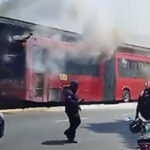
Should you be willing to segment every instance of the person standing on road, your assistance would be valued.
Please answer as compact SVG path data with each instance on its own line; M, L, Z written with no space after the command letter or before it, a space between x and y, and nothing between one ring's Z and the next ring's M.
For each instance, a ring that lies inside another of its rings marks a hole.
M81 122L80 116L79 114L79 110L81 110L79 104L81 102L85 100L79 100L76 94L78 87L78 82L76 81L71 81L70 84L70 86L64 88L63 91L63 99L65 103L65 111L69 120L70 126L64 133L67 137L69 142L76 142L78 141L74 141L75 136L76 134L76 130L80 124Z
M146 88L142 91L139 97L138 101L138 105L137 105L135 118L136 120L139 116L139 112L140 113L142 117L146 120L150 120L150 81L149 81L145 83Z

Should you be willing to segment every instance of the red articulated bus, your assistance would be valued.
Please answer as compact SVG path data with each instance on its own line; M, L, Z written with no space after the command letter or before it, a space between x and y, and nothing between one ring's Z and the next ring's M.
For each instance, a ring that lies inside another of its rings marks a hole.
M6 63L4 69L6 76L6 72L9 79L4 79L0 81L0 95L7 98L15 98L19 100L23 100L35 102L60 102L60 97L62 89L65 86L72 80L77 80L79 83L79 88L78 93L79 97L85 98L87 102L113 102L122 100L125 101L133 100L137 99L140 93L145 87L145 83L148 79L147 73L144 72L145 68L149 67L150 61L149 53L149 49L146 48L128 44L125 44L119 47L111 58L100 63L94 63L89 59L85 64L85 60L71 59L66 58L63 70L59 70L59 73L54 72L49 68L43 71L43 67L47 67L46 62L51 68L53 64L52 60L53 56L51 52L56 51L61 54L63 50L72 51L77 50L77 44L73 43L65 42L58 40L36 37L33 36L26 40L17 40L14 45L18 47L13 51L13 46L10 54L4 55L5 62L7 62L9 67L8 68ZM9 64L12 58L14 64ZM14 78L13 80L9 78Z
M60 102L60 97L62 89L65 86L72 80L77 80L79 83L79 88L78 93L79 97L84 98L88 102L105 102L128 101L137 99L140 93L145 87L145 82L148 81L148 73L146 69L148 70L150 62L150 48L142 47L129 44L123 44L122 46L118 47L114 54L111 58L101 62L93 61L93 58L72 59L69 57L65 57L65 62L54 58L58 55L62 55L64 50L69 51L76 51L78 46L79 46L77 40L69 41L74 38L80 39L76 33L68 32L54 29L49 33L55 36L54 31L56 32L56 36L59 32L61 36L66 38L64 42L62 37L59 41L50 37L44 37L44 34L34 34L37 36L22 37L17 39L17 35L22 35L25 31L29 33L29 23L24 22L22 27L14 26L14 24L8 24L8 19L6 23L6 18L4 18L3 23L0 23L0 31L3 35L0 39L1 54L0 63L0 101L1 105L10 105L15 107L17 103L27 101L40 103L53 102ZM58 72L53 71L52 67L57 68L53 62L53 61L57 62L60 67L58 68ZM5 103L5 99L9 99L9 103ZM13 100L20 100L15 103Z

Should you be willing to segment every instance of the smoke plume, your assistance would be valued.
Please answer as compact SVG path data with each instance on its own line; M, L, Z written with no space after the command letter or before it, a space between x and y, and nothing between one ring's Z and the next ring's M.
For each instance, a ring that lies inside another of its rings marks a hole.
M68 30L80 32L83 38L81 42L76 44L79 44L78 49L70 52L61 50L61 53L57 51L49 52L52 54L35 53L39 50L34 50L34 58L35 62L34 62L36 70L44 71L47 70L58 72L64 67L65 62L68 57L74 61L79 62L81 60L85 60L84 63L86 63L92 58L103 60L108 58L112 56L118 45L122 43L124 39L124 35L122 33L120 28L116 26L114 21L111 16L111 12L107 11L109 10L102 7L103 6L95 8L96 3L92 4L90 0L49 0L38 0L34 1L28 0L8 0L3 2L0 6L0 15L18 19L19 19L44 25L55 27ZM59 39L59 35L56 35L52 38ZM43 61L42 65L38 63ZM35 26L35 32L37 29ZM45 61L49 60L49 62Z

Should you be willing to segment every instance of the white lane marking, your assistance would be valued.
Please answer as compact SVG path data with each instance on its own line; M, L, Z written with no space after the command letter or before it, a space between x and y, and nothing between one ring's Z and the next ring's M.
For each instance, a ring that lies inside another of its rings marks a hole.
M66 119L62 120L55 120L54 123L59 123L64 122L68 122L68 120Z
M121 116L131 116L135 114L133 113L124 113L126 114L121 114Z
M55 120L54 123L55 123L68 122L68 119L65 119L61 120ZM81 117L81 120L87 120L89 118L83 117Z

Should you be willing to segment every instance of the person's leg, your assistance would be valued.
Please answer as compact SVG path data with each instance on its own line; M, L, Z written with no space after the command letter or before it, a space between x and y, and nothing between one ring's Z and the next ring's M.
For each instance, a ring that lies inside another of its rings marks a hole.
M69 125L68 130L67 128L64 133L67 137L69 131L70 127L71 126ZM70 116L68 112L66 112L67 117L68 117L69 123L70 124L70 118L69 115Z
M67 137L68 139L72 139L72 128L74 120L73 118L74 118L72 113L68 112L66 112L70 125L69 127L64 133Z
M73 132L75 138L76 133L76 129L77 129L81 122L80 116L78 112L75 116L73 128L74 134Z
M77 113L75 117L76 119L74 129L75 127L75 131L81 123L81 121L79 113Z
M67 137L70 142L74 141L75 136L76 134L76 130L79 125L80 125L81 121L79 113L76 113L66 112L67 115L69 120L70 126L64 133Z
M75 137L76 133L76 130L78 126L79 126L81 122L80 117L78 113L74 113L73 115L72 113L71 120L70 133L70 140L72 140L73 141Z
M69 120L70 126L64 133L67 137L69 142L73 142L73 141L75 137L75 130L76 124L75 126L76 122L75 124L76 118L76 117L74 113L70 112L66 112L67 115Z

